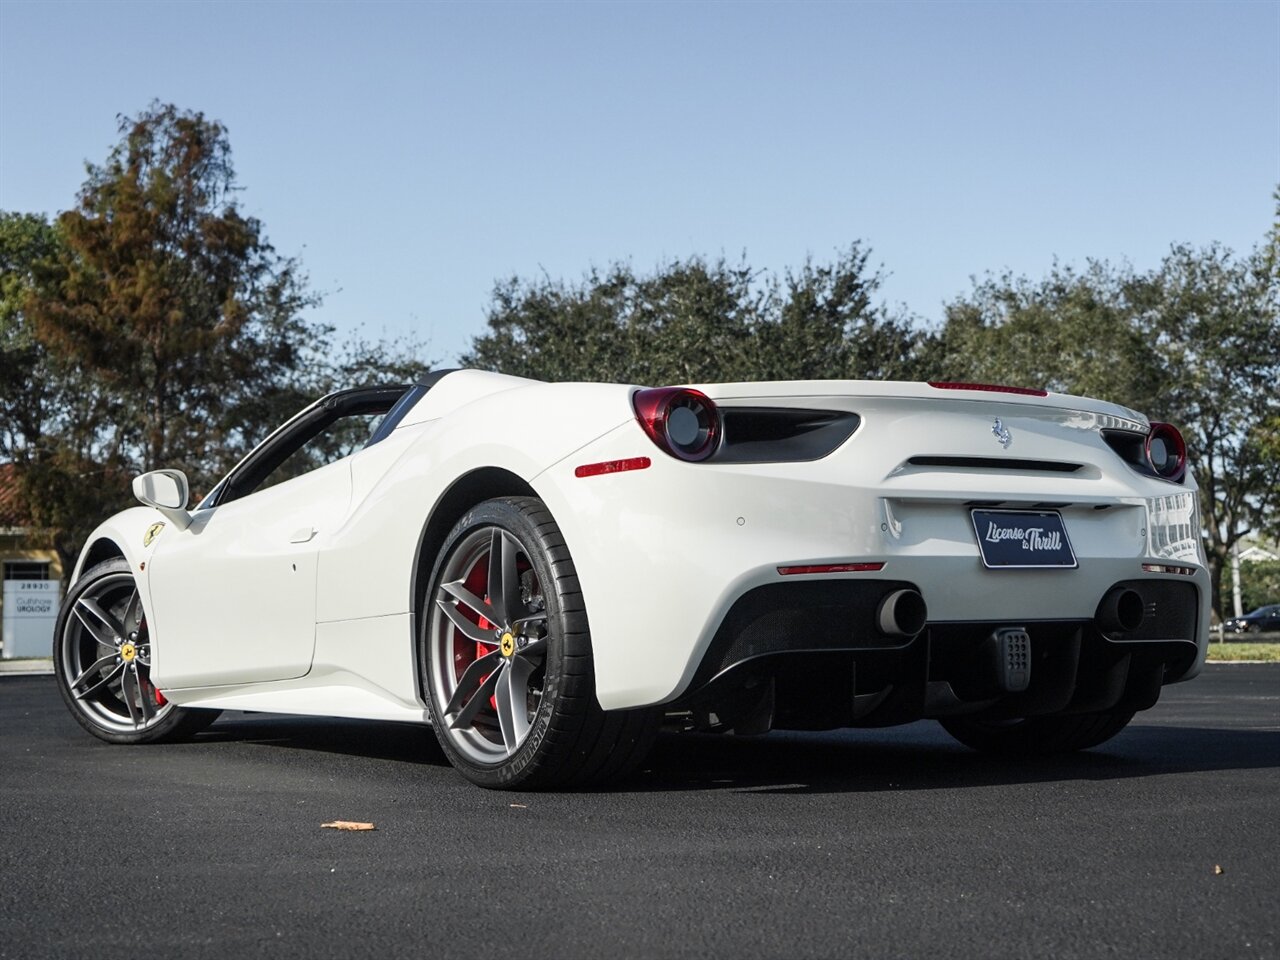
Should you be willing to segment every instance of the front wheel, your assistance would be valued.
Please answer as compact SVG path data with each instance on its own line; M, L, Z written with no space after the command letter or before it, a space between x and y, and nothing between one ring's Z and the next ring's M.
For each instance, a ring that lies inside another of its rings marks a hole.
M1085 749L1101 744L1118 734L1133 717L1134 711L1117 710L1092 713L1034 717L1003 721L987 721L961 717L954 717L940 720L941 725L959 742L978 751L1009 757L1029 757L1046 756Z
M432 575L420 651L432 723L445 754L463 775L481 786L504 789L594 785L623 775L641 761L656 734L660 716L652 711L601 711L595 696L592 651L585 607L573 562L554 519L539 500L522 496L486 501L459 519L443 546Z
M108 742L124 744L180 739L206 727L217 716L219 711L182 708L166 700L150 681L151 639L145 611L129 565L122 558L101 563L85 573L70 590L55 623L53 655L55 677L60 693L73 717L89 732Z

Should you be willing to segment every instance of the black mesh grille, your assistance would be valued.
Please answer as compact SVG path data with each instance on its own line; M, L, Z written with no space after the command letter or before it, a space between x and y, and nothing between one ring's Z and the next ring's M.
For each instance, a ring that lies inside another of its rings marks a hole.
M881 600L890 592L915 586L906 582L874 580L825 580L770 584L748 591L734 603L715 635L693 680L694 689L734 664L763 655L795 651L826 651L894 647L906 644L907 639L886 637L875 627L876 612Z
M1115 586L1134 590L1142 597L1145 609L1144 620L1136 630L1122 633L1118 632L1108 635L1119 640L1185 640L1195 642L1198 619L1198 593L1194 583L1169 580L1132 580L1119 582Z

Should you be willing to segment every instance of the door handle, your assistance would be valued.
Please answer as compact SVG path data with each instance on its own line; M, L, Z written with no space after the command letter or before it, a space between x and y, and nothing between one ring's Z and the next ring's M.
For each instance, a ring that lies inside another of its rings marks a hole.
M317 533L316 529L310 526L299 529L292 534L290 538L290 543L305 543L310 541Z

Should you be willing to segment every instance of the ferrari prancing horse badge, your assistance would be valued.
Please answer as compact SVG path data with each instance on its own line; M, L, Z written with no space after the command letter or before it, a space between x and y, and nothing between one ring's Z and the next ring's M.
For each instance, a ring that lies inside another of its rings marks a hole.
M143 538L143 544L144 548L150 546L165 526L165 522L158 522L151 525L146 531Z

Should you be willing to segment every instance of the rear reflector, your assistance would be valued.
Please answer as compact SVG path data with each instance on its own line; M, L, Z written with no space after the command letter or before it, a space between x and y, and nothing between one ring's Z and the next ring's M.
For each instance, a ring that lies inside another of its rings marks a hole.
M872 572L882 570L885 564L881 562L864 562L860 563L852 563L809 565L777 567L778 571L781 575L802 575L859 572Z
M582 478L648 468L652 464L650 458L644 456L625 459L601 462L578 466L575 470L575 477Z
M1157 564L1143 564L1143 572L1165 574L1175 574L1188 576L1192 576L1195 572L1195 568L1177 565Z
M1043 397L1047 396L1047 390L992 384L957 382L928 381L928 385L937 389L964 390L984 392L1011 393L1009 394Z

